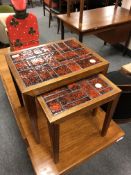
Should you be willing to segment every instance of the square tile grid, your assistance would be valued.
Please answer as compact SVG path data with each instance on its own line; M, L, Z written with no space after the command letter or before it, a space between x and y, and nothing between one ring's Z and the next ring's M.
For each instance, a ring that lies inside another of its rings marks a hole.
M112 89L112 87L103 80L96 75L95 76L89 77L89 78L78 81L65 86L52 91L44 94L42 95L43 99L54 117L58 114L64 111L73 107L91 100L102 95L111 91Z
M62 41L54 42L50 44L43 45L36 47L24 50L10 54L8 59L7 60L15 79L20 86L20 89L24 89L26 91L37 88L37 85L42 87L43 82L46 87L46 84L51 84L48 82L54 83L57 87L57 81L61 81L61 83L65 82L63 81L62 80L66 78L70 81L72 80L69 78L75 76L75 78L77 78L76 74L78 75L80 74L82 78L86 75L83 72L91 68L91 69L96 67L92 67L95 66L102 67L101 69L104 69L104 64L107 68L108 63L107 61L98 56L92 51L90 49L86 48L76 40L74 39L70 39ZM48 89L43 92L48 91Z

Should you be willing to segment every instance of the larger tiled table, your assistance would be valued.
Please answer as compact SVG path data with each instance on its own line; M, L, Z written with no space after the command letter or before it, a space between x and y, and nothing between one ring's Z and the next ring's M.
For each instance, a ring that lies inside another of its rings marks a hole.
M31 121L32 130L37 142L39 142L39 135L38 131L37 120L35 100L36 96L67 84L81 79L86 77L100 72L102 73L106 73L109 63L90 49L86 47L76 40L72 38L73 39L68 39L63 41L59 41L43 45L36 47L23 50L17 52L13 52L7 55L7 61L11 72L15 82L19 97L21 98L21 94L25 104Z

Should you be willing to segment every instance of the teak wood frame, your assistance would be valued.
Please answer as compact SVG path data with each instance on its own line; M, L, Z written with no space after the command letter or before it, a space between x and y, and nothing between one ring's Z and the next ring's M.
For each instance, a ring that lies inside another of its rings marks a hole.
M108 70L109 62L104 59L100 56L90 49L87 48L82 44L78 41L76 39L72 38L73 39L81 45L87 50L99 59L101 62L97 64L87 68L79 71L73 72L69 74L52 79L45 82L39 83L39 84L28 87L25 86L18 73L10 57L10 55L20 53L21 51L12 52L12 53L6 55L6 59L13 77L14 77L14 82L17 82L14 84L17 84L18 88L16 88L18 96L24 100L24 103L27 110L27 112L31 122L32 131L34 135L35 139L37 143L40 143L40 139L39 135L37 119L36 106L36 98L37 96L42 94L43 93L57 88L62 86L73 82L75 78L76 81L86 77L94 74L101 73L106 74L107 70ZM52 44L58 42L51 42L53 43L43 44L46 45ZM27 50L29 49L25 49L23 50ZM39 46L38 46L36 47L41 47Z
M101 78L112 87L112 91L108 92L108 93L98 97L91 100L71 108L54 116L49 109L42 96L39 96L37 99L42 109L44 115L47 120L49 131L50 138L52 146L53 154L53 158L55 163L58 163L59 159L59 146L60 128L60 123L61 123L71 118L76 117L85 113L89 111L93 110L93 115L96 115L97 113L97 108L104 104L108 103L107 111L105 117L101 133L101 136L105 136L109 127L114 111L120 96L121 90L103 75L101 74L99 74L100 79Z

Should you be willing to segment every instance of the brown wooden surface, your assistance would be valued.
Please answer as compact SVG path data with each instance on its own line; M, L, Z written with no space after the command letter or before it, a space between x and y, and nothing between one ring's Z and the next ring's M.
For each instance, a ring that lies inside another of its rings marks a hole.
M83 27L79 28L79 12L72 12L69 17L65 14L58 15L58 18L61 20L70 27L72 27L76 29L78 31L89 33L104 29L118 25L126 23L131 23L131 15L129 14L129 10L123 9L125 8L118 7L117 10L114 10L114 6L108 6L106 7L89 10L87 10L83 11L83 21L82 26Z
M28 148L28 152L33 165L33 167L37 175L41 175L42 174L47 175L51 174L56 175L62 174L68 171L72 168L79 165L79 164L93 156L98 153L102 150L114 143L120 138L124 136L124 132L119 128L119 126L112 121L110 126L109 131L105 137L101 137L100 134L101 129L104 117L104 113L100 110L98 110L98 115L95 117L90 116L92 115L87 114L73 118L69 121L65 122L61 125L60 148L60 162L55 165L52 158L51 153L51 144L49 139L47 123L45 118L39 109L39 119L38 117L40 136L41 140L41 144L36 144L36 143L32 134L28 118L25 110L22 106L21 108L16 91L7 65L4 57L1 57L0 62L2 65L2 69L0 66L0 70L2 81L9 99L12 108L14 113L15 117L20 125L18 125L23 136L24 133L24 140L26 141Z
M0 55L1 55L5 54L10 53L10 47L6 48L0 49Z
M101 33L96 34L96 36L100 38L106 42L111 43L109 44L114 44L125 41L128 41L128 37L130 38L128 34L131 30L131 25L129 22L128 24L124 24L120 26L116 27L115 28L110 30L104 31ZM130 43L127 43L127 47L128 45Z
M38 118L37 114L36 105L35 97L34 97L24 94L23 97L25 103L25 107L29 118L30 118L31 126L35 139L37 143L40 143L40 140L38 126Z
M67 16L70 17L70 0L67 0Z
M128 43L127 41L129 40L129 34L131 30L131 15L130 11L120 7L114 8L117 6L108 6L106 7L89 10L87 10L83 11L83 21L81 25L79 25L79 19L80 13L78 12L72 12L69 17L66 14L58 15L58 17L61 21L61 39L64 39L64 26L66 26L72 31L76 32L79 36L79 41L83 42L83 35L86 34L92 34L96 35L102 39L106 42L108 42L111 44L119 43L120 42L125 41ZM126 43L125 47L129 46Z

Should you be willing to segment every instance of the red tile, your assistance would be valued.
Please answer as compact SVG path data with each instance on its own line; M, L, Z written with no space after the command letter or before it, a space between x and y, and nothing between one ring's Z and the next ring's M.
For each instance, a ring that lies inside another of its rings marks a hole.
M73 90L71 91L75 90L80 89L80 87L78 83L73 83L68 85L67 84L68 89Z
M42 52L40 48L39 47L34 49L33 50L34 54L37 55L42 54Z
M25 78L36 77L37 76L37 72L33 70L29 69L31 70L27 70L20 72L19 73L22 79Z
M39 66L34 66L35 70L38 72L43 70L43 65L37 65Z
M54 100L49 102L48 101L47 105L53 114L56 114L60 112L61 110L62 112L62 107L60 103L56 100Z
M76 101L76 102L71 103L64 106L65 109L70 109L70 108L78 105L86 102L90 100L90 98L89 97L85 97L81 99Z
M57 99L62 96L63 96L64 93L64 95L69 93L69 90L65 90L67 91L61 91L57 93L50 95L49 95L45 97L44 98L46 102Z
M94 79L90 79L89 82L90 84L91 82L91 86L92 85L98 90L105 88L108 86L106 82L105 82L100 78L92 78ZM94 86L98 83L102 85L102 87L100 88L96 88L96 86Z
M23 80L26 86L29 86L37 84L41 82L40 78L38 76L36 77L23 78Z
M71 72L70 69L66 68L68 67L64 65L61 66L56 68L54 68L54 70L57 74L61 76L62 75L63 75L67 74Z
M49 60L48 63L49 66L53 68L59 67L60 65L61 64L57 61L53 60Z
M67 59L71 59L78 56L74 51L69 51L71 52L67 52L62 55Z
M91 54L87 54L89 55L83 55L82 54L81 59L88 59L90 64L90 65L100 63L98 62L102 62L100 60ZM95 62L93 63L89 60L95 60Z
M44 65L34 66L36 67L34 67L38 74L39 74L43 71L45 71L49 73L51 77L53 77L54 78L59 76L52 70L54 69L50 69L52 68L47 64Z
M64 58L61 54L54 56L54 60L55 59L60 62L66 60L65 56Z
M75 51L79 56L84 55L90 54L88 53L90 52L83 48L81 49L79 49Z
M58 45L57 49L58 47L60 51L64 51L65 52L70 51L69 47L68 47L62 42L60 43L55 44Z
M61 65L66 65L71 63L75 61L72 59L69 60L67 60L61 61Z
M74 62L67 64L67 67L72 71L77 71L81 69L79 65Z
M81 81L81 88L87 93L90 98L95 98L101 95L89 84L88 84L86 80L82 80L84 81Z
M51 53L53 57L58 56L61 54L59 52L55 50L56 51L52 51Z
M59 98L59 102L60 101L62 105L65 105L72 102L84 97L85 95L85 93L81 91L78 90L78 91L73 92L69 94L67 94L64 96Z
M20 56L22 55L19 54L14 54L10 56L12 57L11 58L14 63L17 62L25 60Z
M68 40L63 42L72 49L77 49L82 47L80 44L73 40Z
M48 72L46 71L40 71L39 74L40 78L44 81L46 81L52 78Z
M66 92L67 89L64 85L63 87L53 90L49 92L47 92L42 95L44 99L45 98L51 96L55 94L58 94L62 92L63 94L65 90Z
M48 72L51 76L51 77L55 78L58 77L58 76L51 67L47 64L48 65L44 65L43 68L44 70L48 71Z
M22 62L15 63L15 66L18 71L23 71L21 70L29 69L30 65L31 66L29 62L24 61L20 61Z
M79 65L80 65L81 68L86 68L90 66L91 64L88 59L82 59L84 60L79 60L75 62Z
M104 94L111 91L113 89L111 87L108 87L99 91L101 92L99 93Z
M40 65L46 63L44 59L40 58L34 58L36 59L31 59L31 61L30 61L34 67L35 66Z
M38 76L36 71L31 70L27 70L25 71L19 72L20 76L24 82L26 86L34 85L41 82L40 78Z
M50 51L55 51L56 50L52 45L48 45L46 46L49 50Z

